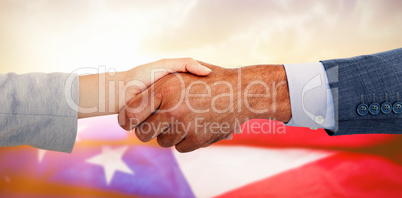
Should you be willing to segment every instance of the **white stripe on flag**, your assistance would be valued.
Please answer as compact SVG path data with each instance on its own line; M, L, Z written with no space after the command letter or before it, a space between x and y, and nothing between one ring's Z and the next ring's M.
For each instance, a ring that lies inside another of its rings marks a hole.
M192 189L196 197L209 197L216 196L246 185L301 166L320 159L333 155L333 151L301 149L282 149L262 148L239 146L210 146L210 147L197 150L193 152L182 154L175 151L173 152L183 173Z

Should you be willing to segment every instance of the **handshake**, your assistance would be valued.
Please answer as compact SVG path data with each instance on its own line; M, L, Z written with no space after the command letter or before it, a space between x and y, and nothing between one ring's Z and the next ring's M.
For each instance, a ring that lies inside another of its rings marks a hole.
M112 72L102 77L98 75L80 76L79 118L113 114L118 114L119 125L126 130L135 133L139 140L146 142L156 138L159 145L163 147L175 147L178 152L188 152L207 146L224 139L231 139L233 133L241 133L242 129L241 124L250 119L268 119L286 122L291 118L290 100L285 70L282 65L259 65L243 67L235 69L228 69L198 61L191 58L184 58L180 59L165 59L139 66L125 72ZM94 111L93 106L99 107Z

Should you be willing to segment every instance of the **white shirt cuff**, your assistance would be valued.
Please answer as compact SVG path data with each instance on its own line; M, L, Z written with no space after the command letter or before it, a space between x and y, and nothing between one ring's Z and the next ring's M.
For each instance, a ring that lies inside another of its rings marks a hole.
M308 127L312 129L316 129L320 128L331 129L335 129L334 108L332 95L325 70L323 64L319 62L315 63L291 64L284 64L286 72L288 83L291 107L292 117L290 121L286 124L287 126Z

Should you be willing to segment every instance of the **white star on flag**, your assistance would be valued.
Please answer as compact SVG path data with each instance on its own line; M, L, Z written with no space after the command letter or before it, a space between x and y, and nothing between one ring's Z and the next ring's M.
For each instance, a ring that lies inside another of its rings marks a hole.
M125 152L128 148L128 146L120 147L114 149L108 146L104 146L103 148L102 146L102 153L87 160L85 162L97 165L98 165L103 167L105 174L106 182L108 186L117 170L126 173L134 175L135 174L124 162L122 158Z

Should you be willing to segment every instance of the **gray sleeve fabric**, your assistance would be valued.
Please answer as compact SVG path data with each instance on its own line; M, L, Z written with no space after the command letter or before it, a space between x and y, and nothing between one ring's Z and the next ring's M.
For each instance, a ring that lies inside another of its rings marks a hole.
M75 74L53 73L49 74L39 73L24 74L20 75L12 73L0 74L0 147L6 147L24 145L29 145L41 149L71 153L75 142L77 130L77 116L78 107L71 107L67 102L65 95L65 85L69 77L73 77L70 93L72 101L78 104L79 86L78 78Z
M362 116L357 113L358 104L362 104L362 97L365 104L369 105L374 102L381 105L385 102L389 102L393 104L398 101L397 96L398 91L402 95L402 48L375 54L355 57L351 58L322 61L326 71L331 89L334 103L335 117L335 130L326 130L329 135L362 134L402 134L402 114L397 114L393 112L386 114L381 112L375 115L369 113L366 115Z

